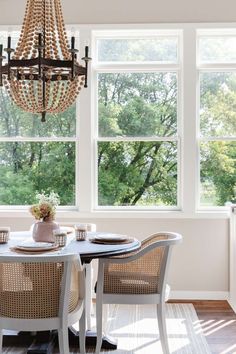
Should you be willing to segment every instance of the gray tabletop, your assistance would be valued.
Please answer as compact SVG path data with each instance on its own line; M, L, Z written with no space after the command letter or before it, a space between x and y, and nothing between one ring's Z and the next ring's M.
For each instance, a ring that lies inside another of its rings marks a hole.
M97 235L101 235L114 236L115 234L104 232L88 232L87 239L84 241L76 241L74 234L69 234L67 244L64 248L60 250L60 253L76 253L80 254L82 260L88 262L96 258L112 256L117 255L127 254L136 250L140 248L140 241L134 238L130 243L104 244L99 244L90 242L89 239ZM10 248L26 240L30 240L32 237L30 231L22 231L18 232L10 232L10 241L6 244L0 244L0 253L2 254L6 252L9 254ZM122 236L118 234L117 234L117 236Z

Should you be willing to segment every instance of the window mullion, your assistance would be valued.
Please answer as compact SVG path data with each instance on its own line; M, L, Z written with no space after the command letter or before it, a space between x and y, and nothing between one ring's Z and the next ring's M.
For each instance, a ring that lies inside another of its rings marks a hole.
M92 151L92 124L91 101L91 88L93 84L92 83L88 85L88 88L82 90L80 96L78 106L77 123L78 127L77 130L79 135L78 141L77 162L78 166L77 171L77 176L76 185L79 210L82 213L91 212L92 208L92 197L93 193L92 182L93 160ZM80 32L80 53L84 53L84 46L91 43L91 30L84 28ZM91 67L89 64L89 73L88 71L89 79L91 76Z
M182 165L182 172L183 180L182 178L183 188L183 211L187 214L194 214L196 209L197 188L198 164L198 155L197 153L198 149L196 137L196 82L197 78L196 65L196 33L194 28L190 29L184 30L183 65L183 98L184 96L183 105L184 122L183 129L184 134L182 150L183 154Z

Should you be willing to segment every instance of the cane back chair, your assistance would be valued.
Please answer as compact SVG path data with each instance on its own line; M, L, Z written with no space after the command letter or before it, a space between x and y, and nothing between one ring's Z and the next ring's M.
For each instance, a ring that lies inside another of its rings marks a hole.
M2 353L2 335L3 329L19 330L24 331L35 331L58 330L59 348L61 354L69 354L68 331L68 327L75 323L79 320L80 334L80 352L85 354L85 307L84 303L85 287L84 271L80 261L80 257L74 254L60 255L56 254L52 255L0 255L0 353Z
M165 315L165 303L168 299L169 291L169 287L166 283L167 273L172 246L182 241L182 235L172 232L159 232L152 235L143 241L139 250L128 255L108 258L104 258L99 259L98 277L96 292L96 307L97 329L97 337L96 354L100 352L102 340L102 328L103 304L157 304L157 314L160 337L161 344L164 354L168 354L169 350L167 337Z

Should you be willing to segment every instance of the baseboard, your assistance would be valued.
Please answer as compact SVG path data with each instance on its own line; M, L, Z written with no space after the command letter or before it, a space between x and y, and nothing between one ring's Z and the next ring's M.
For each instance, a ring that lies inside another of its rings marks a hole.
M170 294L170 299L183 300L229 300L229 292L219 291L171 291Z

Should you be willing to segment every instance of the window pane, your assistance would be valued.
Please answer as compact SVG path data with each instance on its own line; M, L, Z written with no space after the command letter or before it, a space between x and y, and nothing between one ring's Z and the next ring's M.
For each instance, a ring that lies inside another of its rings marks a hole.
M170 136L176 134L177 130L177 77L176 73L159 73L120 73L110 74L104 73L98 75L99 107L98 106L99 116L99 136L103 137L126 136L134 137L147 136Z
M177 53L178 37L158 37L155 38L134 38L124 39L120 38L116 39L104 39L98 40L98 62L150 62L177 63Z
M170 142L124 142L100 142L98 148L98 204L104 206L172 206L177 204L177 144Z
M223 206L227 201L236 202L236 142L231 142L221 141L219 142L214 142L202 143L200 151L201 163L201 192L200 197L202 206L215 206L213 205Z
M23 142L25 143L17 142L10 143L0 143L0 158L1 162L0 177L0 205L25 205L34 203L36 191L40 192L43 191L48 192L53 191L59 194L62 205L75 205L75 143L49 142L45 143Z
M202 136L236 136L236 74L228 72L226 73L219 73L209 72L200 74L200 116L201 132Z
M70 137L75 136L76 128L76 110L75 103L64 112L59 114L46 114L46 122L42 123L40 114L34 114L26 112L22 110L14 104L7 94L6 90L2 87L0 90L0 136L6 136L11 137L15 136L30 137L43 137L41 136L50 137L54 136L61 137L65 136Z
M222 36L215 37L206 37L200 38L199 43L199 47L200 63L236 63L236 36L228 36L230 37Z

